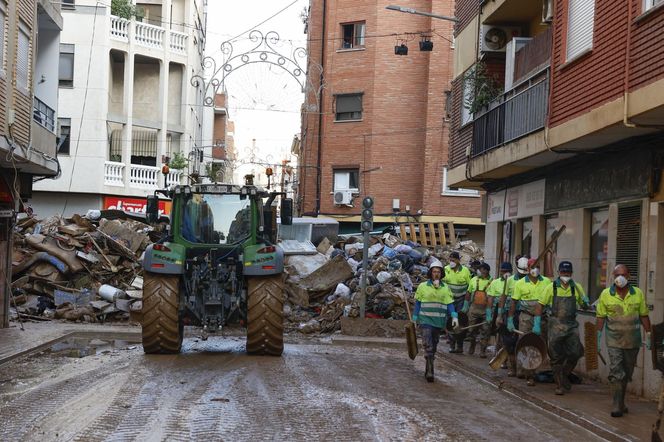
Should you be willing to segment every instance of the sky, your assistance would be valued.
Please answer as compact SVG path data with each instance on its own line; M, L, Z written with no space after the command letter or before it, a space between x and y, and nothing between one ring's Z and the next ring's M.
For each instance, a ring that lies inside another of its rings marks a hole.
M257 63L240 67L232 71L225 79L225 86L229 96L228 106L230 117L235 123L235 142L240 163L256 162L279 163L285 159L291 159L290 148L294 135L300 132L300 109L303 99L299 83L280 67L264 63ZM214 57L219 68L224 64L223 55L220 49L221 43L246 31L257 29L263 32L276 31L281 38L276 50L291 59L294 48L306 46L306 36L301 18L302 11L308 6L309 0L209 0L208 13L206 55ZM244 53L256 46L249 38L249 31L232 40L234 55ZM236 172L235 182L246 173L261 174L265 168L258 165L246 164ZM255 138L256 148L251 149ZM262 21L269 20L256 28Z

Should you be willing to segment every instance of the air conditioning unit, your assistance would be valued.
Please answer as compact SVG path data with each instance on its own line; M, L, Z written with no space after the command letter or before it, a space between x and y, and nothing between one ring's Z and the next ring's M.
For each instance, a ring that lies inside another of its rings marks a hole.
M507 27L486 25L482 25L480 32L480 51L484 53L495 52L505 52L507 44L513 37L518 37L521 33L520 28L516 27Z
M337 205L350 205L352 202L353 197L352 195L352 191L350 190L336 190L334 193L334 204Z
M542 18L542 22L545 23L549 23L553 22L553 17L554 11L553 0L543 0Z

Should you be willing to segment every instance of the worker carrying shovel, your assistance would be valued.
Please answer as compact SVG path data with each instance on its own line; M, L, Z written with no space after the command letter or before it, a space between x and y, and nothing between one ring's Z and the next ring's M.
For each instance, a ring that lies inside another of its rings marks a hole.
M641 324L646 332L646 347L650 349L650 340L651 324L649 318L644 294L638 287L631 285L628 281L630 277L629 269L624 265L617 265L613 272L614 282L610 287L603 290L598 300L596 312L597 320L596 326L598 350L600 349L602 335L606 326L606 340L610 362L609 381L613 398L611 417L620 417L629 410L625 405L625 398L627 383L631 380L641 343Z
M578 305L586 310L589 306L589 300L580 284L576 283L572 278L573 268L572 263L568 261L563 261L558 265L559 277L543 289L535 314L535 322L541 322L542 309L548 306L551 311L548 322L548 350L556 386L555 395L563 395L565 391L571 391L569 376L579 360L584 354L584 350L580 341L576 316ZM541 330L533 330L536 334L540 334Z
M428 382L434 382L434 361L441 332L446 326L448 316L452 317L452 327L458 327L458 315L454 307L454 299L449 287L442 280L444 273L444 267L440 261L435 260L429 265L428 280L418 286L415 295L416 303L412 319L420 325L423 346L425 353L426 362L425 377Z
M477 327L472 328L469 333L470 344L468 354L474 355L477 343L476 340L479 334L480 350L479 358L486 358L486 351L490 335L492 316L492 312L489 306L489 301L487 292L492 280L490 276L490 266L486 263L481 263L478 268L478 275L472 278L469 287L469 293L466 294L466 300L470 305L468 316L470 326L477 325Z

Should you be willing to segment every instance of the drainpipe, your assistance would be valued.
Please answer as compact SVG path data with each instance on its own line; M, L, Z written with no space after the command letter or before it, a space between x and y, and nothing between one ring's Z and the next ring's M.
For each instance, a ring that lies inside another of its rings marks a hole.
M623 125L629 128L636 128L637 125L629 121L628 113L629 81L630 58L631 52L631 41L632 19L632 6L630 1L627 4L628 11L627 18L627 33L624 79L624 100L623 121Z
M326 35L326 0L323 0L323 16L322 27L321 50L321 65L320 82L319 87L320 93L320 97L318 109L318 127L317 166L316 171L317 175L316 188L316 205L315 216L319 216L321 205L321 191L322 171L321 166L322 162L321 158L322 148L322 133L324 101L324 90L323 86L324 82L325 62L325 48L327 40Z

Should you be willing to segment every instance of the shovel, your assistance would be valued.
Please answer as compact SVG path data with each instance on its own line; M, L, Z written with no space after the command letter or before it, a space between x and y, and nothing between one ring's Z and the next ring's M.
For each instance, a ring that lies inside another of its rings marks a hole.
M406 297L405 301L409 322L404 328L406 336L407 345L408 353L410 359L414 360L417 355L419 350L417 340L415 324L412 320L412 316L410 310L409 301L407 297ZM398 277L403 293L405 294L407 293L404 287L400 277Z

